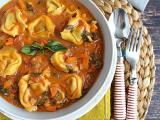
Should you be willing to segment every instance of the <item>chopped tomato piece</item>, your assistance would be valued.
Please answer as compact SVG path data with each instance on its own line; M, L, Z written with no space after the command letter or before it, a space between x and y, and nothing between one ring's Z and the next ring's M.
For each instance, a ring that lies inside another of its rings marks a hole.
M81 55L82 59L82 66L84 70L87 70L89 67L89 56L87 52L83 52L85 53Z
M14 39L12 38L11 38L7 39L7 41L5 43L6 46L14 45L13 44Z
M30 45L28 44L32 44L34 42L30 39L32 38L27 37L25 38L24 39L24 43Z
M92 25L91 28L91 32L96 32L98 28L96 25Z
M77 61L77 57L71 57L67 58L66 62L69 64L78 62Z
M56 96L59 86L58 84L55 84L50 87L51 96L52 98Z
M47 112L48 111L52 112L56 111L56 106L50 106L52 105L46 107Z
M45 107L47 111L53 112L56 111L57 106L56 105L52 105L48 102L44 104Z
M4 88L10 88L12 84L12 81L10 80L6 81L4 83Z

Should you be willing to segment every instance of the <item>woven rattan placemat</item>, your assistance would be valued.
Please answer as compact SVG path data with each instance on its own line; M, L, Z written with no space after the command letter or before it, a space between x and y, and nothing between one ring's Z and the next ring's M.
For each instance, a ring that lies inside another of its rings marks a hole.
M154 60L155 56L154 57L153 47L151 42L151 38L146 27L144 25L143 28L143 40L141 49L141 53L139 62L137 66L137 72L139 80L138 81L138 118L141 120L145 119L146 114L148 110L148 108L150 104L151 99L155 81L155 64ZM113 10L117 8L123 8L128 14L130 22L131 25L137 28L142 27L142 25L141 14L137 11L129 4L127 0L93 0L101 10L106 17L108 19ZM126 91L127 91L129 84L130 69L130 65L125 61L125 71L126 87Z

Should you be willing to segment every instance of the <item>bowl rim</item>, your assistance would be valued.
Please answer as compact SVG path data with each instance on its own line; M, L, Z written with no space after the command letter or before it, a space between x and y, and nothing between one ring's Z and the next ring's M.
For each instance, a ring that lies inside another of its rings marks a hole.
M74 120L78 118L79 118L88 112L95 106L98 104L103 97L110 86L113 79L114 73L115 73L117 57L116 44L111 33L111 30L109 29L109 25L107 20L103 14L97 6L92 0L77 0L80 1L85 7L89 8L83 3L85 3L94 9L101 18L106 26L106 30L105 31L108 31L109 38L111 39L112 43L112 53L111 60L110 69L106 75L103 75L105 79L102 85L91 99L85 104L83 104L83 106L73 112L70 113L66 115L57 117L58 118L44 119L47 120L66 120L68 117L70 120ZM14 120L25 120L28 118L24 118L20 116L15 115L7 111L7 109L2 109L0 106L0 112ZM5 4L0 5L2 6L9 2L11 0L8 0L6 3L6 0L4 0L1 2L5 1ZM105 73L106 68L103 68L103 73ZM104 37L105 34L103 30L102 33ZM28 119L31 120L38 120L36 119ZM101 75L98 77L102 76L102 72L101 70ZM89 11L91 12L90 8ZM104 65L105 67L107 66L105 65ZM99 80L100 79L96 80L99 81Z

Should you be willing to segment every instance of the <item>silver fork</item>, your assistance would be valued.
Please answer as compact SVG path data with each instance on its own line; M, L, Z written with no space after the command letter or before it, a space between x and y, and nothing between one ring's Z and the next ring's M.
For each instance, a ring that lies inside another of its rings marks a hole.
M136 66L139 60L140 53L140 49L142 37L142 28L138 29L134 29L132 26L128 41L126 48L126 58L129 63L131 66L131 70L130 83L128 93L127 110L127 120L137 120L137 91L138 86L137 83L138 79L137 77Z

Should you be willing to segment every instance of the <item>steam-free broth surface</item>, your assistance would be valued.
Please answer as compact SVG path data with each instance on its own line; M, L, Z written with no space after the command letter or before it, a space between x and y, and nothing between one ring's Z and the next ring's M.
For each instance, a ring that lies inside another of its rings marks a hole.
M87 9L76 0L13 0L0 9L0 50L0 95L9 102L30 112L37 111L54 111L67 106L75 102L85 95L95 82L103 66L103 40L100 29L97 22Z

